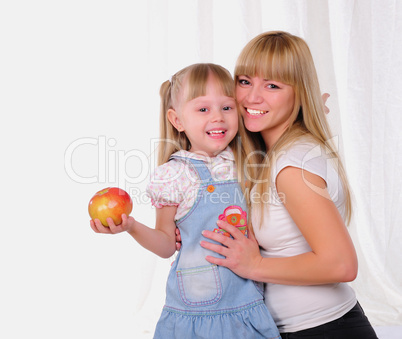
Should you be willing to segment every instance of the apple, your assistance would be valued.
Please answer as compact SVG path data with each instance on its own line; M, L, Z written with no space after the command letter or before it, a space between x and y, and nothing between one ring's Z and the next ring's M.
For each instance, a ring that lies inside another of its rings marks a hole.
M104 226L108 228L107 218L111 217L116 226L117 225L121 224L122 220L121 216L124 214L129 215L132 210L132 200L130 196L127 192L122 189L115 187L109 187L101 190L96 193L91 199L88 206L88 210L89 214L92 219L99 219Z

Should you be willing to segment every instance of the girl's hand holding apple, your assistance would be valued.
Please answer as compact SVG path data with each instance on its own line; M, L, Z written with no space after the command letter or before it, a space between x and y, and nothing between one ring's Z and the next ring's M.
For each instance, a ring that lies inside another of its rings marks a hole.
M100 221L101 220L97 219L90 220L90 225L94 232L98 233L111 234L115 234L123 232L130 232L133 228L135 224L135 221L133 217L129 216L129 218L126 214L122 214L121 217L122 221L120 225L115 225L114 221L110 217L106 219L108 224L108 226L104 226Z
M133 227L135 223L134 218L128 216L132 210L132 199L126 191L116 187L110 187L98 191L91 199L88 206L88 211L91 218L90 225L93 230L97 233L113 234L127 231Z

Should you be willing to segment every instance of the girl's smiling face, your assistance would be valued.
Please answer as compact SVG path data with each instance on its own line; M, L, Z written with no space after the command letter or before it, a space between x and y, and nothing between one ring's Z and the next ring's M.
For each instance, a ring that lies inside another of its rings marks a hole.
M181 93L177 110L171 109L167 112L169 120L178 131L185 133L191 144L190 151L213 157L225 149L236 135L238 128L238 116L235 99L224 95L221 88L213 76L209 76L206 85L206 92L204 96L200 96L188 101L182 99L186 97L186 93Z
M264 79L258 76L250 77L246 75L239 75L236 85L236 96L243 118L245 126L250 132L260 132L266 144L270 148L276 142L289 125L295 102L295 93L292 86L285 84L281 82Z

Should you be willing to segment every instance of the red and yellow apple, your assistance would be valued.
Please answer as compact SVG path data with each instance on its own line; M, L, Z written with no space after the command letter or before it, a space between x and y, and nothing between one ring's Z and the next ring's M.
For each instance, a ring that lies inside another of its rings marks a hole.
M107 218L111 217L116 226L117 225L121 224L122 220L121 215L125 213L128 217L132 210L132 200L130 196L127 192L122 189L115 187L110 187L101 190L96 193L91 199L88 206L88 210L89 214L92 219L99 219L104 226L108 227Z

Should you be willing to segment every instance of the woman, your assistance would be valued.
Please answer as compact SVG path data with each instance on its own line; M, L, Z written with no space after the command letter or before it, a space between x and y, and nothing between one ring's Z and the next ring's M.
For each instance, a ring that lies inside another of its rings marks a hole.
M202 233L207 238L218 242L225 246L203 240L200 245L224 256L224 259L211 256L205 258L211 263L227 267L242 277L265 283L265 301L280 331L283 338L378 338L356 299L355 293L346 282L354 280L357 274L357 256L346 226L351 216L351 201L348 182L339 156L331 142L331 137L314 64L309 48L303 39L284 32L267 32L256 37L245 46L238 59L235 70L236 94L245 125L256 150L245 162L248 166L261 166L258 177L249 177L250 189L249 199L252 210L252 223L255 237L246 238L234 227L223 221L218 221L218 226L231 234L233 239L207 230Z

